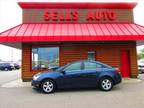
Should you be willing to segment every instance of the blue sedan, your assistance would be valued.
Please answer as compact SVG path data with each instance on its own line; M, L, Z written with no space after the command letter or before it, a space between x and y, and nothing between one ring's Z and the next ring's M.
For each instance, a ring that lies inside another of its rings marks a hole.
M64 66L52 71L44 72L39 73L33 76L32 85L33 86L36 88L40 89L45 93L51 93L55 91L56 89L73 88L80 88L95 87L99 87L101 90L106 91L110 91L113 87L115 85L121 82L121 76L118 70L118 69L113 68L110 66L103 63L97 61L81 60L82 61L78 61L70 63Z

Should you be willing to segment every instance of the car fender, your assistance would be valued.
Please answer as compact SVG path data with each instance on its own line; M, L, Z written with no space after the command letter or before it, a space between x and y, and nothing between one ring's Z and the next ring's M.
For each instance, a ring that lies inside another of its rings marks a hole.
M45 73L47 72L43 72L39 78L37 78L39 79L37 80L41 82L42 80L49 79L56 81L57 78L61 76L61 73L57 72L51 72L53 73L49 72Z
M102 72L100 73L98 78L98 82L104 77L108 77L112 79L114 82L114 73L110 71L106 72Z

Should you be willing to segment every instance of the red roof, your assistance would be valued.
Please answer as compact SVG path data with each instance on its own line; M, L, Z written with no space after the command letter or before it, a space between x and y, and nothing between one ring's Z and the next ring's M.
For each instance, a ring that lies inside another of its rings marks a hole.
M15 27L4 32L0 33L0 42L21 42L46 41L52 42L53 41L57 42L60 41L109 41L128 40L144 40L144 27L141 26L133 23L113 23L95 24L84 24L78 23L76 24L22 24Z
M133 3L127 2L111 2L113 3L107 2L108 3L104 2L106 3L100 2L18 2L19 6L22 8L78 8L91 9L98 8L102 8L115 9L113 8L122 9L132 9L138 4L134 2Z

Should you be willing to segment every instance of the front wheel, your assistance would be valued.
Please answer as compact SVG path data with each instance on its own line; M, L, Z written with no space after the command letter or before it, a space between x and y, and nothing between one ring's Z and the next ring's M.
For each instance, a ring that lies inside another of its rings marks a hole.
M106 91L110 91L113 87L113 82L110 78L106 77L102 78L100 81L100 85L99 85L101 90Z
M55 85L54 81L47 79L49 80L44 80L41 85L41 90L45 93L51 93L55 91Z

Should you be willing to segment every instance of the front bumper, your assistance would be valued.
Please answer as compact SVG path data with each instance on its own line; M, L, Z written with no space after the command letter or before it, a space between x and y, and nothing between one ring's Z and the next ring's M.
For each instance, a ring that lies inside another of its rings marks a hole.
M122 78L118 79L116 82L115 80L115 84L118 84L122 82Z
M117 74L114 79L115 80L114 83L115 85L121 83L122 82L122 78L121 74L117 73Z
M40 82L38 81L32 80L31 82L31 86L36 87L34 88L39 88L40 86Z

